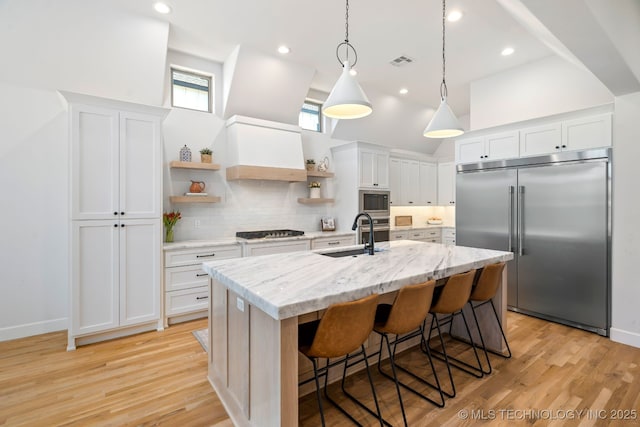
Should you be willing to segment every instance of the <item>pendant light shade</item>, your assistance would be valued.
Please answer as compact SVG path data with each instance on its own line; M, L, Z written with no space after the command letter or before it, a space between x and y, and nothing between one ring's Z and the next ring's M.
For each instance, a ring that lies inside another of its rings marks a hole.
M423 135L429 138L447 138L462 135L464 131L452 110L448 105L446 100L447 96L447 89L445 77L446 64L445 45L445 29L446 7L446 0L442 0L442 81L440 86L441 102L439 107L433 116L430 122L425 129Z
M352 119L365 117L372 112L372 107L370 102L354 76L350 72L351 68L348 61L345 61L343 70L341 75L334 86L329 96L323 105L323 114L328 117L339 119Z
M349 42L349 0L346 0L346 12L345 16L346 22L345 28L346 30L344 42L339 43L336 49L336 54L338 61L343 67L342 73L335 84L322 108L323 114L328 117L338 119L355 119L367 116L372 113L372 106L369 100L357 81L354 75L351 74L351 68L357 61L357 53L354 47ZM344 47L346 52L346 59L342 61L339 54L341 47ZM351 49L353 51L354 59L353 64L349 60L349 53Z
M430 138L444 138L455 137L463 134L464 132L459 122L451 109L448 105L445 98L443 98L438 109L433 116L430 122L425 129L423 135Z

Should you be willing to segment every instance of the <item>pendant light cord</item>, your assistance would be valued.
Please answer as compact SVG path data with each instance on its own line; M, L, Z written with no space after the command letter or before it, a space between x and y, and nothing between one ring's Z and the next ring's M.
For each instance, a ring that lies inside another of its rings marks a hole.
M443 0L442 3L442 73L443 75L440 89L441 99L444 100L447 96L447 88L445 78L446 67L445 46L445 30L446 8L446 0Z
M336 52L336 56L340 65L345 66L339 55L339 51L342 46L345 46L346 52L346 61L349 61L349 50L352 49L355 57L353 63L350 63L351 68L353 68L357 61L357 53L354 47L349 42L349 0L346 0L345 21L345 37L344 42L337 45Z

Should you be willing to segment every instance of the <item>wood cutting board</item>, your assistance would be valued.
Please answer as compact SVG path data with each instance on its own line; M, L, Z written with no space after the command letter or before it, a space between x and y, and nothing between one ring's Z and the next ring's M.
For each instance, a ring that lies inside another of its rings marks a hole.
M395 216L395 226L411 226L412 224L412 216Z

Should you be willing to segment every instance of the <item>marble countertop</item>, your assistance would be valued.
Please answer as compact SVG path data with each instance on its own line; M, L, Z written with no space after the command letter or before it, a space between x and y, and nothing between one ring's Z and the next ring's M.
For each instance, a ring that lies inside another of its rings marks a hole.
M203 270L249 303L276 319L283 319L327 308L330 304L358 299L374 293L382 294L394 291L406 285L424 282L433 278L439 279L488 264L513 259L513 254L508 252L403 240L391 242L380 242L375 247L381 250L373 256L365 255L336 258L321 255L321 253L337 252L355 248L362 248L362 245L335 249L296 252L207 262L203 263Z
M293 241L298 240L308 240L317 238L332 237L355 236L357 232L351 231L347 231L319 232L305 232L303 236L298 236L279 238L251 239L245 239L233 237L228 238L205 240L188 240L169 243L164 243L163 247L165 251L188 249L195 249L205 247L211 247L227 245L254 244L269 242Z
M455 228L455 225L448 225L444 224L438 225L434 225L428 224L420 225L416 225L406 226L391 226L389 231L400 231L419 230L432 229L437 228L435 229L450 228Z

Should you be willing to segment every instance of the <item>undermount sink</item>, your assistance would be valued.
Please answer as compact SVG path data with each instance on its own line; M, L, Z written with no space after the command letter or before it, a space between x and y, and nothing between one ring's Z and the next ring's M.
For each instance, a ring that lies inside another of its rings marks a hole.
M322 253L321 255L337 258L338 257L344 257L351 256L355 257L359 255L368 254L368 253L365 249L361 248L357 249L353 249L341 251L326 253Z

